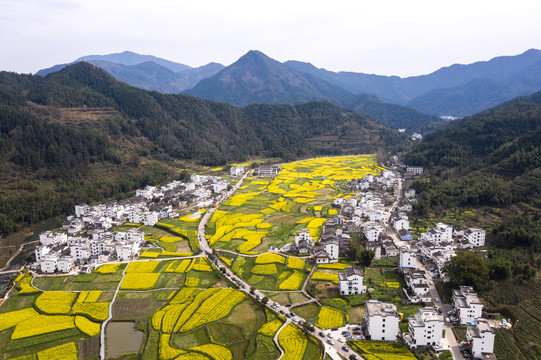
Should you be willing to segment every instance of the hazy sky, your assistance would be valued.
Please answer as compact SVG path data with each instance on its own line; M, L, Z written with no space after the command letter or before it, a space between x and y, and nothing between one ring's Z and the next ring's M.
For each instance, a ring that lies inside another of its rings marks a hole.
M329 70L405 76L424 74L454 63L469 63L503 55L515 55L532 48L541 49L541 1L531 0L493 1L479 0L371 0L342 1L260 0L154 0L150 1L130 0L0 0L0 70L28 73L57 64L70 62L83 55L112 53L128 50L143 54L149 54L196 67L214 61L229 65L249 50L256 49L279 61L293 60L306 61Z

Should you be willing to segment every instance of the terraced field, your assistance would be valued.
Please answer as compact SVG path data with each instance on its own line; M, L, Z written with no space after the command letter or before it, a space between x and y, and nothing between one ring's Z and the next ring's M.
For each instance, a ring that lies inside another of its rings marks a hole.
M342 186L344 181L362 177L367 174L379 174L383 169L377 166L375 156L371 155L361 155L330 158L321 158L290 163L282 165L282 171L274 178L248 178L246 183L215 212L207 225L208 243L215 248L238 252L242 254L257 254L265 252L271 247L280 247L291 241L290 236L302 228L307 228L315 239L319 237L322 224L337 211L331 207L331 200L335 197L343 196L346 191Z
M33 278L25 273L17 277L16 286L9 299L0 306L0 347L4 359L96 359L99 351L99 336L104 322L110 315L113 321L132 321L145 334L143 344L137 353L125 358L156 359L277 359L281 354L272 339L285 320L270 312L238 290L234 290L220 272L204 257L189 257L198 253L197 227L204 210L196 210L177 219L164 219L154 227L146 227L139 224L124 224L124 228L139 227L154 246L142 252L140 260L125 264L106 264L89 273L75 276L46 276ZM291 242L293 233L302 228L309 229L310 235L317 239L323 223L337 211L331 207L332 198L347 195L342 181L380 172L373 156L346 156L337 158L322 158L285 164L281 173L274 179L248 179L247 183L215 212L207 226L207 239L214 249L223 250L219 255L234 272L256 288L277 292L268 294L274 301L297 303L308 299L300 290L314 266L310 260L267 253L267 249ZM312 359L322 357L321 345L292 325L287 325L277 338L285 353L284 359ZM348 303L341 304L338 299L328 299L324 306L311 304L298 309L307 318L323 327L341 326L348 318ZM314 281L336 281L336 275L345 265L317 269Z

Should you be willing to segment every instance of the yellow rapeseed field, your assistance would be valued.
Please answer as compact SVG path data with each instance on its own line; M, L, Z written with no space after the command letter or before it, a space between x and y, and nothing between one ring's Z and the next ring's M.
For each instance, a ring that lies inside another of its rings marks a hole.
M256 264L260 264L277 263L284 264L286 260L287 259L283 256L277 254L271 253L263 253L265 254L258 255L255 262Z
M271 264L262 264L256 265L252 268L251 272L255 274L264 275L270 275L275 274L278 272L275 264L273 263Z
M11 327L15 326L20 323L26 320L30 319L39 315L39 313L32 308L27 308L21 310L13 311L1 314L0 315L0 332Z
M124 290L128 289L133 290L147 290L152 289L160 276L160 273L127 273L124 279L121 284L120 289Z
M48 291L41 294L36 300L35 305L38 309L44 313L49 314L69 314L73 304L78 294L67 292Z
M38 360L78 360L78 356L77 349L74 342L58 346L39 352L38 353Z
M223 346L215 344L206 344L196 347L190 348L190 351L199 352L209 356L215 360L232 360L233 356L230 350Z
M264 335L268 336L273 337L277 331L282 325L283 324L281 320L277 319L271 321L266 323L260 328L258 332Z
M331 274L319 272L318 273L317 271L313 273L312 278L314 280L318 280L329 281L333 282L338 283L338 274Z
M11 338L13 340L34 336L67 329L75 328L74 317L61 315L54 316L44 315L39 315L30 318L17 324Z
M172 360L178 357L178 356L186 353L186 351L174 348L170 345L170 339L171 335L169 334L161 334L160 336L159 349L159 359L162 360Z
M289 324L282 329L278 337L279 342L282 347L284 351L284 355L280 359L287 360L301 360L303 359L307 344L307 338L295 325Z
M121 264L105 264L96 269L95 271L99 273L106 274L116 273Z
M157 267L158 263L157 261L133 261L135 262L131 262L126 270L126 273L152 273L156 267Z
M326 329L336 327L340 327L344 325L344 321L342 313L338 310L328 307L323 306L319 312L317 326L322 327L320 328Z
M287 267L291 268L292 269L297 269L301 270L304 269L305 265L305 261L299 258L293 257L291 256L287 258Z
M76 316L75 319L75 324L77 328L86 334L90 336L96 336L100 334L101 328L101 324L90 320L83 316Z
M279 284L279 290L298 290L301 286L304 279L304 277L302 273L298 272L293 272L290 276Z

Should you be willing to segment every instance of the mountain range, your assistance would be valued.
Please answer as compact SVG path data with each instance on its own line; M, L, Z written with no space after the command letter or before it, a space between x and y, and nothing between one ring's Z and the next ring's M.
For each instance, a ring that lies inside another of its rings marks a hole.
M52 67L38 71L35 75L45 76L53 72L58 71L71 64L79 62L88 62L106 71L118 80L139 88L147 90L157 91L165 93L179 93L194 86L201 80L215 74L225 67L221 64L212 62L197 68L193 68L187 65L170 61L150 55L142 55L127 51L123 51L125 52L106 55L91 55L82 57L69 64L56 65Z
M228 67L215 63L196 68L147 55L125 52L117 54L85 56L74 61L88 61L107 71L119 80L140 88L168 93L178 93L182 92L203 98L243 106L254 103L292 104L316 100L325 100L341 106L351 105L353 97L362 94L374 95L381 100L378 108L383 108L386 103L407 106L423 113L438 117L444 115L460 117L472 114L497 105L514 97L526 95L541 90L541 50L531 49L519 55L499 57L467 65L457 64L442 68L430 74L403 78L351 72L334 72L318 68L309 63L296 61L279 62L258 51L250 51ZM382 113L376 111L370 114L387 124L400 122L400 117L394 117L389 123L389 113L395 113L387 108ZM44 75L63 68L65 64L42 70L36 74ZM435 119L420 116L413 123ZM406 122L396 128L408 128L410 124Z

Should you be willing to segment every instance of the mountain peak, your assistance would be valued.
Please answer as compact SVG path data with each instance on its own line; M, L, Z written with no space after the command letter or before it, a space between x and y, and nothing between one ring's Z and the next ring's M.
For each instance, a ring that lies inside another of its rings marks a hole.
M300 73L256 50L251 50L244 55L235 62L212 77L202 80L193 88L185 92L191 95L213 100L225 102L239 106L244 106L255 103L291 104L316 100L325 100L337 103L352 94L343 89L307 74Z
M241 57L233 64L232 65L236 64L253 63L273 63L277 64L282 65L282 64L275 60L271 58L262 52L258 50L251 50Z

